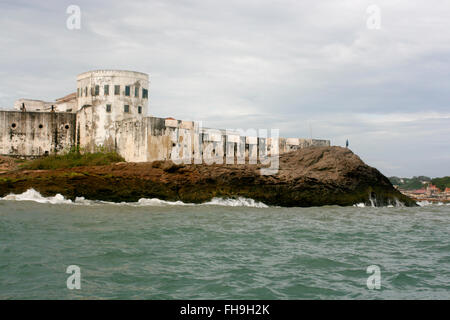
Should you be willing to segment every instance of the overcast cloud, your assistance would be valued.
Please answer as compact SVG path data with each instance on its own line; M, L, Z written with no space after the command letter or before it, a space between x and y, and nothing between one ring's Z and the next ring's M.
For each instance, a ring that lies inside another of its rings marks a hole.
M35 1L1 0L0 5L0 107L11 108L15 99L24 97L51 101L76 90L76 74L95 69L120 69L140 71L150 74L149 111L150 115L189 120L202 120L204 126L227 128L279 128L281 136L331 139L333 145L343 145L348 137L351 149L365 161L388 175L408 176L421 175L437 176L450 175L450 2L446 0L422 1L408 0L249 1L169 0L127 1ZM81 7L81 30L70 30L66 28L67 8L71 3ZM367 29L367 6L376 4L381 10L381 30Z

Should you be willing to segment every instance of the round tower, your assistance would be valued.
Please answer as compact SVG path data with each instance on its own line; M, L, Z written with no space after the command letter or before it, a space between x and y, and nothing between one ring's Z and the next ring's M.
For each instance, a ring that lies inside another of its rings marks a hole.
M128 119L140 119L147 114L149 77L144 73L131 71L111 70L96 70L83 73L77 76L77 111L86 106L92 106L96 108L96 113L104 113L110 116L111 120L118 121Z
M131 71L111 70L96 70L83 73L77 76L77 143L83 148L92 151L101 146L111 149L115 149L115 137L116 127L121 125L123 120L138 121L147 115L148 103L148 98L149 76L144 73Z

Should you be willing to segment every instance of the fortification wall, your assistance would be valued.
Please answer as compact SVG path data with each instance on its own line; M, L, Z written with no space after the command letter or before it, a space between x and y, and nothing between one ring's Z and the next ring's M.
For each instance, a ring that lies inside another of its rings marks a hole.
M4 155L13 156L35 157L53 153L61 153L69 149L74 145L75 139L75 114L70 113L36 112L0 111L0 154Z
M0 111L0 154L14 156L40 156L53 153L61 153L76 145L86 152L105 151L115 150L124 157L126 161L139 162L162 160L171 160L175 162L216 164L227 163L262 163L275 151L280 154L309 146L329 146L331 141L327 140L270 137L270 132L266 135L254 130L240 131L234 131L219 129L203 128L197 122L151 117L118 121L110 121L108 113L96 112L96 106L84 106L76 114L70 113L32 112Z
M246 162L253 163L264 161L272 152L271 148L276 148L280 154L311 146L330 146L330 140L270 137L270 131L264 136L259 136L257 131L233 131L220 129L202 128L197 122L151 117L144 117L142 121L124 120L115 123L115 145L117 152L123 156L126 161L134 162L164 160L181 161L185 163L242 163Z

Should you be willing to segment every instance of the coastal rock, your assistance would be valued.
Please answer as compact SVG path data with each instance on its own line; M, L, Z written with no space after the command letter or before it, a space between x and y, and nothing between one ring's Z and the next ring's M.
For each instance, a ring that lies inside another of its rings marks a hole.
M346 206L361 203L380 206L401 204L414 207L415 202L397 191L386 177L376 169L367 165L349 149L340 147L310 147L280 155L280 165L278 174L265 176L260 174L261 165L181 165L160 161L148 163L119 163L103 166L80 167L68 169L46 170L17 170L0 174L0 195L4 196L10 193L18 194L33 188L45 196L52 196L59 193L70 199L78 197L94 200L135 202L142 198L157 198L163 200L175 201L179 200L188 203L200 203L208 201L215 197L229 198L234 197L245 197L260 201L268 205L305 207L310 206L337 205Z

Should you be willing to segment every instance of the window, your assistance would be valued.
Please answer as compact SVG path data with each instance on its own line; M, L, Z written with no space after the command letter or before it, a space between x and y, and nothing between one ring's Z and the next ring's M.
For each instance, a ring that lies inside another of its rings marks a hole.
M95 88L95 96L98 96L99 94L99 85L96 85Z
M129 105L124 105L124 111L125 113L129 113Z
M125 86L125 96L130 96L130 86Z
M142 112L142 107L140 106L138 106L138 113L141 114Z
M120 95L120 85L115 85L114 90L114 94L116 95Z
M135 87L135 97L139 97L139 88L137 87Z
M90 91L91 96L94 96L95 94L94 87L91 87L90 89L91 93Z
M142 92L142 98L148 98L148 90L147 89L143 89Z
M79 88L77 88L77 97L81 96L79 94Z
M106 112L109 112L107 113L111 112L111 104L107 104L106 107Z
M87 87L85 87L85 97L87 97Z
M104 85L104 95L109 95L109 85Z

